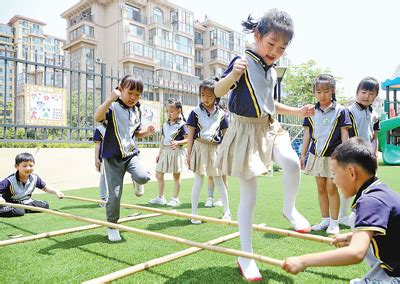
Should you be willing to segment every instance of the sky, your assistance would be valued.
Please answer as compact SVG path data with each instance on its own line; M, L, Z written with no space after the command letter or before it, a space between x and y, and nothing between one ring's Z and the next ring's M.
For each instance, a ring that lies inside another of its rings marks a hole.
M357 85L364 76L375 76L380 82L390 79L400 61L400 38L398 34L400 23L399 17L400 7L400 0L329 0L270 0L266 1L254 0L171 0L169 1L194 12L194 18L203 21L206 14L209 19L241 32L240 23L250 14L257 18L262 16L269 9L276 8L286 11L291 15L295 26L295 36L287 50L287 56L293 64L301 64L311 59L315 60L319 68L328 68L332 71L332 75L343 77L338 86L343 88L345 97L354 97ZM0 0L1 7L0 16L0 23L7 23L11 17L17 14L40 20L48 24L44 30L46 34L66 38L66 21L60 17L60 14L79 1L77 0L12 0Z

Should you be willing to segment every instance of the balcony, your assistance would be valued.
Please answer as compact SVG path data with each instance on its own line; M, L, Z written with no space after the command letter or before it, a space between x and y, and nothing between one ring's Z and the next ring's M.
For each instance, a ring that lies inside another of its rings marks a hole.
M154 66L156 65L156 61L154 59L154 49L151 47L140 44L135 42L130 41L125 43L124 44L124 55L122 61L125 62L129 61L142 63L143 64Z
M156 17L152 16L149 21L149 25L154 25L161 26L170 30L172 28L170 19L165 19L165 20L159 17Z
M69 26L72 26L77 24L83 21L93 22L93 17L91 13L87 13L85 14L81 14L77 16L70 19L69 22Z

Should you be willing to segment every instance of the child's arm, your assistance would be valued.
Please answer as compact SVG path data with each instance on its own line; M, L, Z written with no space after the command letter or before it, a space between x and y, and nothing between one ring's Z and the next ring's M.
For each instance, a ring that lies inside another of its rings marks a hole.
M218 97L223 97L240 78L246 69L248 64L247 65L247 60L244 58L238 58L234 63L232 71L225 77L219 80L215 85L214 92L217 98Z
M111 96L104 101L102 105L100 105L98 109L96 111L94 117L96 121L97 122L101 122L105 120L106 119L105 115L109 109L112 103L116 101L121 95L121 92L118 90L113 90Z
M99 157L100 153L100 148L101 142L99 141L95 141L95 166L98 172L99 170L100 172L100 168L101 162Z
M373 233L373 231L356 231L352 237L350 245L345 247L326 252L309 254L294 257L290 257L285 260L282 268L288 272L294 274L304 271L307 267L318 266L340 266L356 264L363 260L368 250Z
M311 138L310 140L310 136L309 129L308 127L304 127L303 145L302 146L301 156L300 158L301 168L304 169L305 167L305 161L307 153L309 148Z
M141 130L137 132L135 132L135 137L138 138L143 138L153 135L155 132L155 127L153 125L149 125L146 130Z
M377 157L378 155L378 147L379 149L378 145L379 147L378 138L378 132L376 129L374 132L373 140L371 141L372 147Z
M187 147L187 158L189 166L190 166L190 162L192 149L194 142L194 138L195 128L191 126L188 126L188 130Z
M275 101L274 104L275 102L276 113L283 115L289 115L301 117L306 117L310 116L314 114L314 105L310 104L308 104L302 107L303 108L298 108L285 105L279 102Z
M54 194L60 199L62 199L64 197L64 193L55 189L56 188L51 187L47 185L42 189L42 190L46 192L47 193Z
M177 141L176 140L172 141L171 146L172 149L176 149L178 146L183 145L187 143L188 139L187 140L188 135L184 135L184 139Z
M347 127L342 127L340 128L341 134L341 141L342 143L348 140L349 138L349 131L348 133L349 128Z

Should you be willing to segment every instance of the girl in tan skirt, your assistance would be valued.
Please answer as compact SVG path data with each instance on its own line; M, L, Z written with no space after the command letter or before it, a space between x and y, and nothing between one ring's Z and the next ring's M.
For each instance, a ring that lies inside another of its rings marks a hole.
M200 192L204 179L204 174L213 177L214 183L219 192L224 208L224 213L222 219L231 220L227 190L222 178L221 171L215 168L214 164L219 146L222 140L223 135L228 127L228 121L224 111L219 107L217 98L214 93L215 80L205 80L200 85L199 90L201 103L189 115L187 122L189 132L188 139L188 161L189 167L195 174L195 178L192 190L192 214L197 214ZM201 221L192 219L191 223L200 225Z
M276 134L270 129L271 117L276 111L281 114L290 114L304 117L310 111L308 107L298 108L289 107L274 101L274 91L277 81L277 74L273 65L284 53L293 36L293 25L291 17L285 12L274 9L267 12L259 21L255 21L249 16L247 20L242 22L245 31L254 33L255 45L254 50L246 50L245 55L234 57L222 77L215 87L215 93L218 97L222 97L231 89L228 105L232 118L232 122L225 136L217 156L216 165L225 174L238 177L240 186L240 201L238 211L238 221L242 250L246 252L252 252L252 234L253 212L256 204L257 188L257 175L268 173L274 141ZM261 281L262 277L254 260L239 257L238 264L243 277L249 281Z
M321 222L312 226L311 229L315 231L325 230L329 234L339 234L339 222L338 218L340 203L339 193L337 187L333 182L333 175L329 164L331 155L337 146L348 139L349 135L348 130L352 126L348 110L336 102L335 95L335 81L334 77L328 74L321 74L314 80L313 87L313 91L318 102L315 107L315 114L305 119L303 125L305 127L301 159L301 164L305 174L315 176L318 193L318 197L322 218ZM309 148L309 152L307 163L305 164L305 158ZM310 149L310 141L312 142Z
M162 139L159 152L156 158L157 165L156 170L156 176L158 183L159 195L148 202L151 204L168 205L168 206L177 207L180 205L179 195L180 189L180 173L183 171L184 163L186 159L186 153L183 145L187 143L187 139L188 133L185 119L183 114L182 105L180 101L172 99L168 99L166 108L168 116L168 121L162 126ZM173 196L167 204L167 202L164 196L164 189L165 185L164 176L165 173L173 173L174 184L175 184Z

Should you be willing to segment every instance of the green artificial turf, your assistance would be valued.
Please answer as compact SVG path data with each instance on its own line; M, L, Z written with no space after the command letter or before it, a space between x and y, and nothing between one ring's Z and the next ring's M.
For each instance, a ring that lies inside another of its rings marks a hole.
M1 264L0 269L0 283L79 283L188 248L184 245L125 232L121 233L123 241L114 244L107 240L105 227L92 230L0 247ZM202 251L192 255L181 258L120 279L120 283L238 283L242 282L236 263L236 257L207 251ZM179 237L199 242L203 242L238 231L236 227L206 223L199 225L193 225L185 219L165 215L143 220L125 223L129 226ZM295 276L288 274L279 267L257 262L266 283L347 283L351 279L364 275L368 269L365 264L343 267L328 267L308 268L305 272ZM290 225L281 215L283 199L281 173L275 173L273 177L260 177L258 181L259 188L254 223L265 223L269 226L291 230ZM12 236L21 235L26 236L88 224L42 213L40 214L28 214L23 217L0 219L0 240L7 240ZM286 257L300 254L330 250L332 247L326 244L258 232L253 232L253 245L255 253L282 260ZM105 209L93 203L65 199L60 201L51 194L34 195L34 198L47 200L50 204L51 209L105 221ZM314 178L303 175L300 192L297 201L297 208L312 224L321 221ZM157 183L151 182L145 186L145 195L139 198L135 197L131 185L125 185L122 202L148 206L147 202L157 194ZM400 167L380 165L378 176L392 188L400 191L397 177ZM206 179L202 189L198 214L220 218L223 212L222 207L205 208L204 203L207 196ZM190 213L191 188L193 180L182 180L181 201L180 211ZM239 187L236 178L229 178L229 197L232 213L235 220L239 199ZM64 194L98 199L98 188L69 190ZM237 238L222 244L222 246L240 250L240 242ZM166 181L166 197L170 199L173 189L173 181ZM139 211L121 208L121 218ZM350 229L342 227L342 233ZM159 208L172 209L163 206Z

